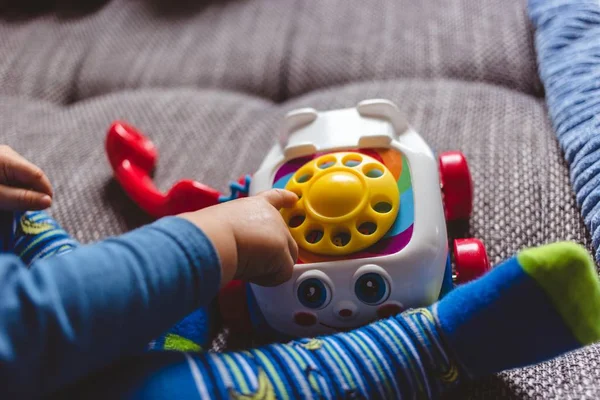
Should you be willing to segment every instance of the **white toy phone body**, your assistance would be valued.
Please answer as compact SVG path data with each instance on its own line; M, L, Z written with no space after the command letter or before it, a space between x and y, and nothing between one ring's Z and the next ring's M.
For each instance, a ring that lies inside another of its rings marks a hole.
M437 160L429 146L408 124L395 105L387 100L374 99L361 102L353 108L321 112L310 109L295 110L287 115L278 143L271 149L253 178L250 188L250 196L275 187L283 187L297 168L302 168L297 160L305 161L324 154L339 152L354 152L378 156L392 169L401 169L398 185L400 192L398 217L380 244L353 255L335 256L315 255L301 248L300 262L295 265L292 279L282 285L270 288L250 285L256 302L267 324L283 334L303 337L348 330L375 321L385 307L393 306L397 310L430 305L438 299L444 276L448 254L447 232Z

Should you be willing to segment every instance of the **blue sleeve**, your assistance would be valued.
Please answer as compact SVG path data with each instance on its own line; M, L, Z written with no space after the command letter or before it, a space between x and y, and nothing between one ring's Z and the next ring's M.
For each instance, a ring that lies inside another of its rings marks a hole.
M121 357L140 353L148 342L198 307L209 303L216 295L220 285L220 267L218 257L210 241L196 226L179 217L169 217L116 238L79 248L70 253L36 262L34 268L27 270L16 256L0 255L0 386L4 395L10 393L22 399L33 393L49 393L117 360Z

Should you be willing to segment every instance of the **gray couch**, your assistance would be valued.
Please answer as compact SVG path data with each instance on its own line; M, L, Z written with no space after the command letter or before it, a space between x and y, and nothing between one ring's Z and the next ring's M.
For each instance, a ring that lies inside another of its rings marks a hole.
M304 105L322 109L354 105L364 98L383 97L395 101L435 150L460 149L468 156L475 179L475 212L468 226L452 226L453 236L473 236L483 239L494 263L525 247L568 238L590 246L590 238L577 209L566 166L548 120L541 85L537 76L532 34L523 0L393 1L351 2L347 0L232 0L184 2L114 0L72 5L42 2L27 8L0 5L0 138L48 171L57 195L51 213L80 241L89 242L126 231L149 221L113 182L102 144L107 129L113 119L123 119L142 129L159 147L160 157L156 178L162 190L183 177L195 178L225 191L228 181L255 169L275 139L277 126L285 112ZM595 346L534 367L504 373L466 385L453 395L463 398L600 398L600 347Z

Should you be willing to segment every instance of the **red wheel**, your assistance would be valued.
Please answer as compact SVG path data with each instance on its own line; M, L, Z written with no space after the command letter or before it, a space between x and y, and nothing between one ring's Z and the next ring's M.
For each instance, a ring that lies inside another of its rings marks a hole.
M220 313L224 323L233 333L252 334L252 324L248 307L246 294L247 288L246 283L238 280L233 280L226 286L219 291L218 301Z
M480 277L490 270L490 266L485 248L482 242L477 239L458 239L454 241L454 257L455 261L457 278L456 283L466 283Z
M460 152L456 151L441 153L439 157L439 168L446 218L448 221L464 219L468 219L472 213L473 195L473 187L472 180L467 161L464 155Z

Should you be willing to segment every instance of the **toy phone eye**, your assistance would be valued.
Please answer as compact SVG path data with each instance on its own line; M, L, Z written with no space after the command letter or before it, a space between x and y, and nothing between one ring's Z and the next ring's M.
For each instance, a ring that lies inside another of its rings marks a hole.
M386 279L378 273L370 272L371 273L366 273L357 279L354 288L357 298L362 302L369 305L377 305L386 300L389 294L389 285Z
M298 298L301 304L308 308L317 309L325 307L329 302L331 298L331 291L328 285L318 278L310 278L305 280L298 286L297 293Z

